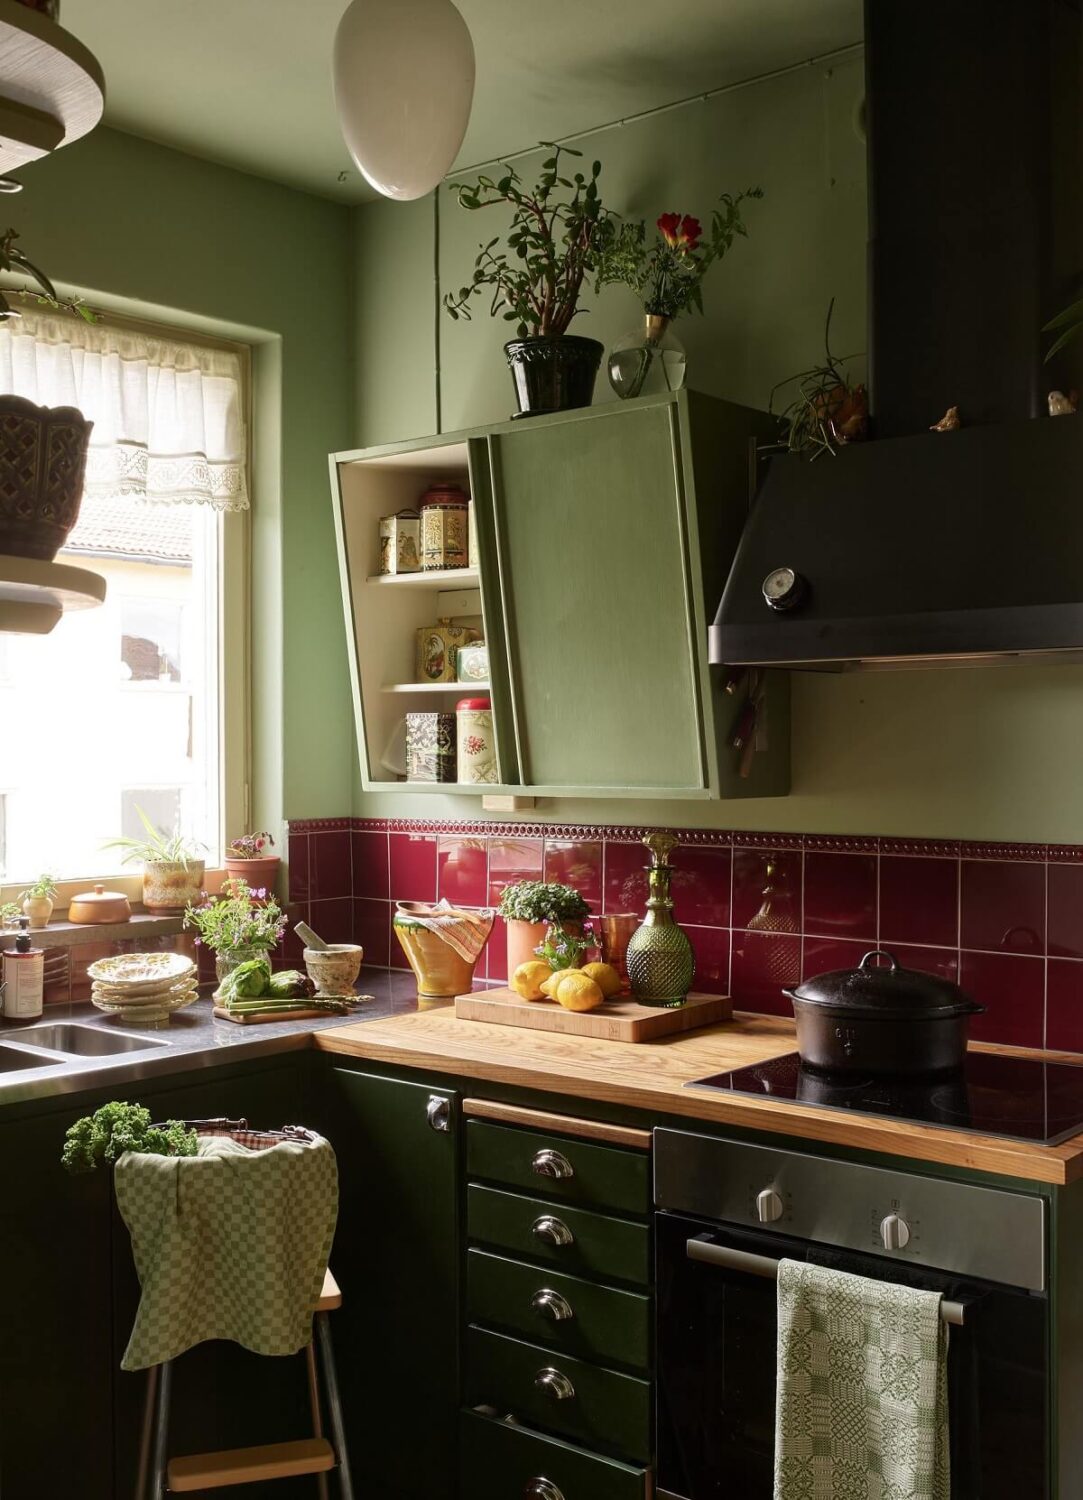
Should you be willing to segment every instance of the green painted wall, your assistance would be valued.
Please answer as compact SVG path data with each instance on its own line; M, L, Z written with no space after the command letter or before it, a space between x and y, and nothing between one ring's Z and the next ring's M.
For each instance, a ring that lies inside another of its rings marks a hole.
M352 390L350 213L346 208L110 130L103 129L21 172L26 191L8 207L26 248L55 278L84 292L93 302L244 339L254 346L253 664L253 826L276 830L284 817L341 815L350 805L354 756L346 664L327 482L326 454L352 441Z
M862 60L855 54L829 67L810 67L597 134L579 143L587 156L601 158L606 201L623 212L649 218L672 208L706 217L716 192L759 183L767 196L749 209L750 234L706 283L707 317L683 319L677 329L688 349L691 386L763 407L774 382L818 357L827 302L837 297L832 343L838 354L865 349L865 161L853 118L862 90ZM794 792L788 799L709 804L610 800L544 802L529 816L584 822L656 821L683 825L1083 842L1083 808L1079 748L1083 741L1083 668L1024 665L980 669L794 678ZM436 431L437 407L429 376L434 352L432 202L424 210L383 203L356 211L358 437L368 444ZM514 402L501 350L507 326L489 319L480 305L475 322L438 325L443 430L506 418ZM446 189L440 196L438 257L442 290L462 284L479 241L501 230L495 214L462 212ZM356 796L355 811L371 816L470 817L479 811L476 798L400 793ZM633 296L613 288L573 328L608 343L636 322ZM613 399L603 374L595 399Z

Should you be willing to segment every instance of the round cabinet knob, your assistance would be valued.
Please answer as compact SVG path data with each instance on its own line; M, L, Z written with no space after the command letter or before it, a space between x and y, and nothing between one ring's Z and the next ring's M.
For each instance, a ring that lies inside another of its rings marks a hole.
M537 1372L534 1382L536 1388L546 1393L555 1401L562 1401L574 1398L575 1394L574 1386L570 1379L562 1372L552 1367L546 1367Z
M786 611L794 608L802 602L807 592L807 584L803 577L791 567L785 566L775 569L767 575L762 584L762 593L765 601L770 608L777 611Z
M550 1215L545 1215L535 1220L532 1226L532 1232L536 1238L554 1246L560 1247L569 1245L573 1243L574 1237L567 1225L560 1219Z
M531 1307L535 1312L549 1317L556 1322L571 1320L574 1316L573 1308L563 1295L553 1289L543 1288L532 1294Z
M784 1211L784 1203L779 1193L773 1189L764 1189L758 1193L756 1200L756 1209L758 1221L762 1223L771 1223L780 1219Z
M574 1177L574 1170L569 1160L561 1152L550 1149L543 1149L536 1153L532 1160L532 1169L536 1174L551 1178L563 1179Z
M890 1214L882 1220L880 1227L881 1238L885 1249L892 1250L900 1250L906 1248L911 1236L910 1227L904 1219L896 1214Z
M537 1476L528 1481L523 1491L523 1500L565 1500L564 1494L557 1485L545 1477Z

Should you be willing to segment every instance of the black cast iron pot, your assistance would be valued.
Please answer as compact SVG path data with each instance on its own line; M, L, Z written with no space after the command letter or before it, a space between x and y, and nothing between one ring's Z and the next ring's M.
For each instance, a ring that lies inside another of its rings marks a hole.
M586 407L591 404L596 377L604 347L597 340L571 335L514 339L505 345L505 354L512 374L519 406L519 417Z
M785 993L792 1000L796 1023L798 1050L804 1064L826 1072L843 1073L860 1072L900 1076L937 1073L962 1067L965 1058L969 1017L984 1010L953 983L926 972L902 968L893 955L883 949L866 953L857 969L831 971L811 978ZM875 962L887 959L887 967Z

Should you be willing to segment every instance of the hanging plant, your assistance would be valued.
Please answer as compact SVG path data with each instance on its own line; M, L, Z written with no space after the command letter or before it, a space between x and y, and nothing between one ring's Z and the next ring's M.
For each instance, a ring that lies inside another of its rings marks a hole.
M798 393L780 415L784 436L778 445L795 454L809 454L813 460L827 453L834 456L840 447L866 438L868 434L868 399L865 384L852 384L843 366L858 355L835 357L830 350L830 327L835 301L833 297L828 308L824 334L825 357L823 362L778 383L772 390L768 409L773 413L776 394L785 387L796 384Z
M44 305L74 313L90 323L97 322L96 314L78 298L62 298L44 272L24 254L15 242L20 237L14 228L9 228L0 238L0 273L15 274L30 278L37 285L38 291L7 287L7 291L24 290L25 294ZM12 307L4 293L0 290L0 321L20 316L17 310Z

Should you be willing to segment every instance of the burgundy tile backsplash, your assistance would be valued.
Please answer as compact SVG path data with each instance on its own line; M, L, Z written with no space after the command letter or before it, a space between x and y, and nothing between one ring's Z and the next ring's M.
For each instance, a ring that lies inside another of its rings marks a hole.
M973 1024L978 1039L1083 1052L1083 847L981 844L942 840L753 833L674 829L683 842L674 857L676 912L696 948L700 988L731 992L739 1008L788 1015L783 988L822 970L855 963L877 944L892 949L901 963L957 979L988 1011ZM465 906L496 905L506 884L523 879L561 880L577 885L595 913L644 910L647 856L639 828L391 819L330 819L290 823L290 901L328 941L361 941L370 964L407 967L390 927L394 901L446 899ZM489 979L506 979L503 926L498 920L478 971Z

